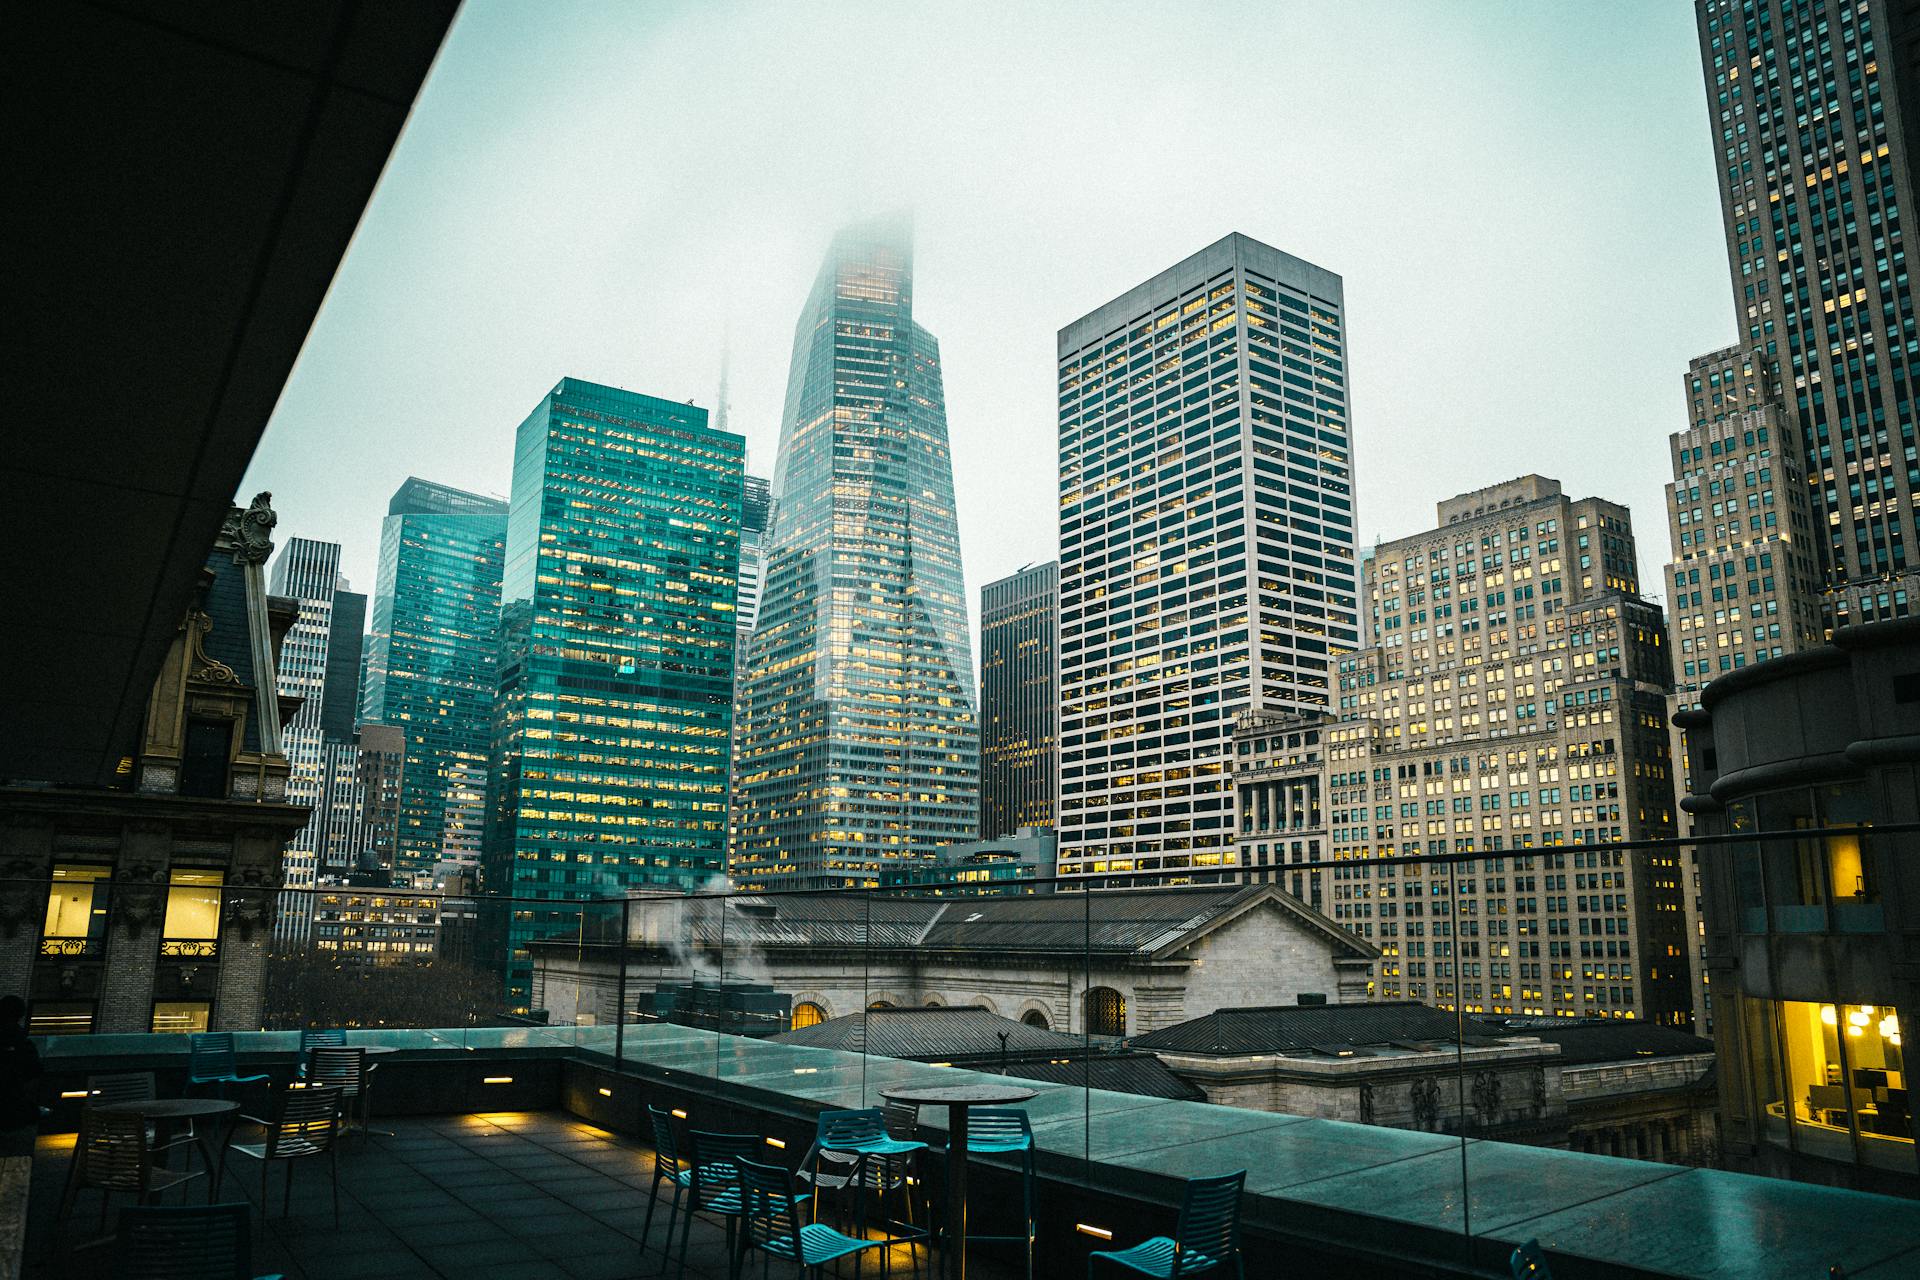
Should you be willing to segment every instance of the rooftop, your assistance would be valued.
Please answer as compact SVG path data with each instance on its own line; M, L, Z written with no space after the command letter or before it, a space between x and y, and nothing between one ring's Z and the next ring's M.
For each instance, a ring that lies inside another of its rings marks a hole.
M1424 1048L1455 1042L1460 1024L1455 1014L1414 1001L1229 1008L1128 1039L1132 1047L1166 1052L1222 1056L1269 1054L1304 1055L1347 1052L1359 1047ZM1486 1047L1499 1042L1486 1034L1474 1035L1475 1025L1469 1020L1466 1044Z

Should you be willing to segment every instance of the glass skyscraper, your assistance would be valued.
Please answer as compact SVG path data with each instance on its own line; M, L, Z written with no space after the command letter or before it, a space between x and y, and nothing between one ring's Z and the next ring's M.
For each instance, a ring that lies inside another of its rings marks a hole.
M903 221L848 228L835 239L797 326L777 461L759 620L750 647L741 769L742 825L731 871L742 887L834 887L878 883L883 867L931 860L939 844L972 839L977 827L979 773L975 694L938 344L913 318L911 230Z
M291 891L313 887L326 839L327 722L334 720L327 708L327 694L341 692L350 699L352 689L336 690L338 666L330 652L335 633L336 594L346 595L349 612L356 595L340 592L340 544L294 537L287 539L271 570L270 591L299 601L299 613L282 646L276 682L280 695L301 699L300 707L283 728L283 743L289 765L287 800L314 810L307 824L288 843L282 859L283 885ZM303 940L307 933L307 897L299 893L284 894L275 933L282 940Z
M1199 878L1238 878L1230 758L1236 716L1257 710L1328 711L1337 655L1358 645L1358 600L1343 291L1340 276L1236 233L1217 242L1061 330L1058 336L1060 487L1060 874L1190 870Z
M446 834L480 827L484 788L468 784L488 766L497 671L500 590L507 519L507 503L411 477L395 493L384 522L361 709L363 723L397 726L406 735L394 869L399 874L427 871L447 853ZM467 842L456 840L455 853L465 851Z
M1920 600L1920 542L1914 497L1920 490L1920 441L1916 440L1915 383L1920 341L1905 245L1905 225L1915 214L1911 113L1920 90L1920 5L1895 0L1702 0L1697 16L1741 344L1772 362L1797 434L1819 555L1824 617L1829 626L1911 615Z
M528 942L579 923L577 910L540 910L526 901L616 896L629 889L691 889L724 870L744 451L742 437L710 428L705 409L567 378L552 390L518 429L502 593L502 640L486 859L489 892L517 897L508 931L507 981L510 1006L524 1009L532 998Z

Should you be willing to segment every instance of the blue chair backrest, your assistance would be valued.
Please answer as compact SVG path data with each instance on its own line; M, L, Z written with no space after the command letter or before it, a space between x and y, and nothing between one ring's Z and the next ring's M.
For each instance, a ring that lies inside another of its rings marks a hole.
M1183 1274L1188 1257L1199 1256L1190 1266L1194 1271L1209 1267L1237 1253L1240 1207L1246 1174L1244 1170L1219 1177L1188 1180L1176 1238L1175 1277Z
M884 1114L879 1107L853 1110L832 1110L821 1112L817 1122L817 1136L822 1147L831 1149L855 1147L888 1138Z
M1537 1239L1529 1239L1514 1250L1510 1257L1510 1269L1513 1280L1552 1280L1551 1273Z
M346 1045L346 1034L344 1029L332 1028L307 1028L300 1031L300 1047L302 1052L313 1047L342 1047Z
M237 1056L232 1032L192 1033L190 1042L189 1076L195 1080L208 1080L237 1075Z
M1032 1131L1028 1114L1023 1108L975 1108L969 1112L969 1142L1013 1144L1023 1142L1030 1144L1032 1140Z
M131 1206L120 1211L112 1275L118 1280L247 1280L251 1276L250 1213L247 1203L186 1207Z
M745 1222L745 1241L750 1246L765 1248L774 1244L774 1251L798 1259L799 1248L798 1237L800 1222L791 1174L784 1168L740 1158L736 1163L743 1194Z
M692 1130L690 1136L693 1189L696 1205L740 1186L739 1161L760 1154L764 1141L756 1134L717 1133Z
M656 1171L663 1169L677 1173L680 1161L678 1141L670 1112L649 1104L648 1109L654 1138Z

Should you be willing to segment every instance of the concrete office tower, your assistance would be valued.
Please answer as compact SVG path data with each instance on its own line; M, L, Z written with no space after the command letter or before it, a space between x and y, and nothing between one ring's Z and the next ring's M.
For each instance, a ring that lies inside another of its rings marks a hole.
M1920 348L1904 233L1917 214L1913 180L1913 114L1920 89L1920 5L1893 0L1702 0L1697 19L1742 349L1759 351L1778 374L1807 482L1828 627L1910 615L1920 600L1920 530L1916 529L1915 493L1920 490L1920 441L1916 440L1915 366Z
M333 614L342 583L339 572L340 544L289 537L272 567L269 588L273 594L298 600L300 612L284 643L276 682L280 696L300 699L299 708L283 728L283 744L289 764L287 801L312 808L312 818L288 844L283 857L283 895L274 933L283 941L303 941L310 916L308 891L313 887L329 829L325 784L328 775L326 695L332 690L351 698L351 689L341 690L337 683L338 664L329 653L336 634ZM356 599L364 609L364 598L348 593L347 612Z
M978 745L975 694L938 344L914 319L911 232L902 222L851 227L836 237L797 325L776 470L763 592L748 663L741 770L742 818L732 873L742 887L831 887L878 884L886 867L933 859L940 844L973 839L978 823Z
M1675 802L1665 719L1670 670L1660 609L1639 596L1634 537L1626 508L1598 498L1569 499L1555 480L1528 476L1440 502L1436 529L1380 544L1366 566L1365 589L1373 645L1341 660L1336 720L1321 725L1245 724L1239 794L1244 861L1272 867L1281 884L1382 948L1376 994L1492 1013L1636 1018L1683 1026L1691 1017L1679 860L1670 850L1631 853L1578 846L1673 836ZM1461 865L1375 865L1382 856L1477 852L1487 856ZM1323 871L1288 867L1318 857L1335 864Z
M358 850L358 872L392 872L398 844L407 740L403 730L395 726L369 724L360 726L358 760L364 814L363 837Z
M361 705L363 722L399 727L406 736L397 848L390 865L403 875L428 871L442 859L450 798L458 813L473 770L485 771L490 757L493 705L498 679L498 631L507 503L411 477L395 492L382 528L379 569Z
M1354 509L1341 277L1234 233L1061 330L1059 337L1061 680L1059 860L1062 875L1155 870L1237 879L1230 752L1235 716L1254 707L1310 712L1329 708L1336 656L1358 644Z
M981 837L988 840L1011 835L1022 828L1053 828L1056 820L1058 693L1057 641L1059 612L1059 564L1051 562L1026 568L981 589Z
M1730 347L1692 360L1684 380L1690 426L1669 438L1674 480L1665 489L1673 560L1666 568L1673 691L1669 701L1670 746L1678 796L1687 795L1686 758L1672 713L1699 706L1701 689L1725 672L1823 643L1817 554L1795 425L1780 397L1774 366L1764 351ZM1683 869L1696 1031L1707 1035L1712 1024L1697 850L1683 849ZM1679 819L1682 835L1693 827L1683 810Z
M518 898L508 927L506 973L509 1005L524 1012L531 997L529 941L580 926L580 912L564 900L616 896L629 889L690 890L724 869L744 440L709 428L705 409L568 378L557 385L518 428L503 585L502 644L485 862L489 891ZM552 910L533 908L531 898L555 902Z

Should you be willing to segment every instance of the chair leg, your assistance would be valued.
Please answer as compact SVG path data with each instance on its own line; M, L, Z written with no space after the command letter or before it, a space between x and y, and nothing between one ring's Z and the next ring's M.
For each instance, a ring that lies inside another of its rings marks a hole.
M640 1251L644 1255L648 1238L650 1234L651 1222L655 1207L658 1201L658 1189L661 1179L656 1172L650 1188L648 1209L643 1222L643 1232L640 1242Z
M678 1280L684 1280L686 1273L688 1244L697 1209L697 1194L690 1190L687 1201L685 1218L682 1224L679 1268L677 1274Z

